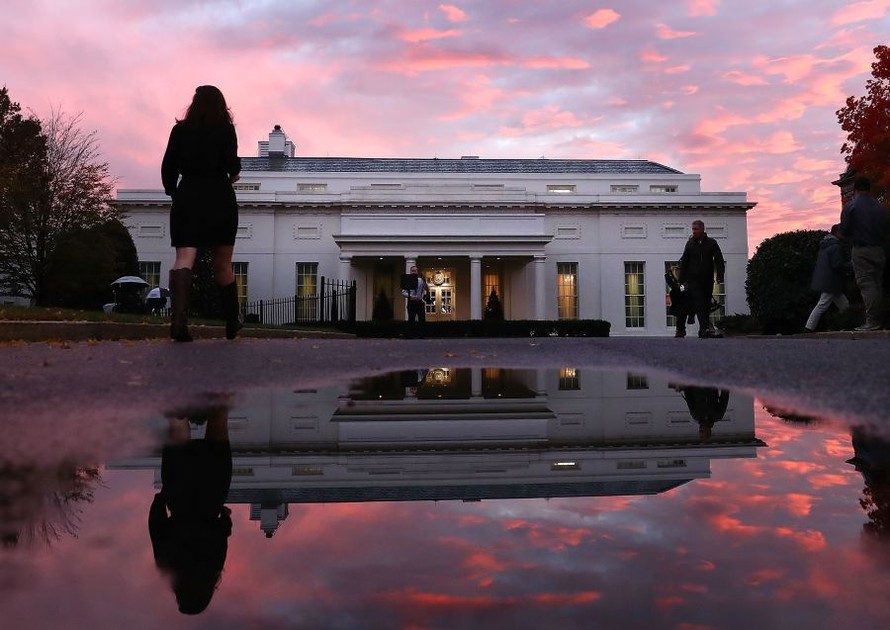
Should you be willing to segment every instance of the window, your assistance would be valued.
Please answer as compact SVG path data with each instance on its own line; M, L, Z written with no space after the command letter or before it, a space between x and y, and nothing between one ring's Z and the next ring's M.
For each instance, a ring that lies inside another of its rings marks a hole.
M260 191L260 183L233 183L233 189L237 191Z
M610 193L623 194L636 193L640 187L637 185L610 185Z
M500 277L498 271L489 270L485 270L483 274L483 292L482 300L483 308L487 308L492 292L496 294L501 305L501 313L503 313L503 295L500 284Z
M665 281L665 311L666 317L665 322L667 327L673 328L677 325L676 317L670 314L670 307L671 307L669 295L670 293L670 289ZM671 273L677 280L679 277L679 261L665 261L664 265L666 274Z
M233 270L235 278L237 290L238 300L241 305L243 310L246 305L248 293L248 262L233 262Z
M558 390L563 391L580 390L579 372L574 368L561 368L559 372Z
M650 185L649 189L651 193L677 193L677 185Z
M630 328L640 328L645 326L645 277L644 272L645 262L625 262L625 327Z
M725 278L723 283L717 282L716 273L713 288L713 295L714 299L719 306L716 310L711 311L709 319L712 325L716 325L717 322L725 317L725 303L726 299Z
M644 390L649 389L648 380L647 376L638 374L627 373L626 382L626 390Z
M547 194L574 194L576 190L576 186L572 184L551 184L547 186Z
M327 183L298 183L298 192L303 193L313 194L324 193L327 191Z
M161 262L153 261L140 261L138 266L139 276L144 279L148 283L150 287L160 287Z
M710 319L711 325L715 325L718 321L725 317L725 301L726 297L725 278L723 283L718 283L715 275L713 294L714 300L721 306L710 313ZM666 327L675 327L677 322L675 317L670 312L669 288L665 284L665 289L666 295L665 299ZM673 273L675 278L679 278L679 261L665 261L665 273Z
M558 319L578 319L578 300L577 263L557 263L558 283Z
M314 321L316 318L316 298L318 291L318 263L314 262L298 262L296 265L296 285L295 294L297 299L296 310L297 321Z

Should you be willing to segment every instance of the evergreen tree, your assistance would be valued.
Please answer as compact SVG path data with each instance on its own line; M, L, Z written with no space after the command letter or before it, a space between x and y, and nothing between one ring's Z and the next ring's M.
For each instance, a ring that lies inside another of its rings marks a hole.
M495 289L492 289L487 302L482 319L496 321L504 321L504 313L503 306Z

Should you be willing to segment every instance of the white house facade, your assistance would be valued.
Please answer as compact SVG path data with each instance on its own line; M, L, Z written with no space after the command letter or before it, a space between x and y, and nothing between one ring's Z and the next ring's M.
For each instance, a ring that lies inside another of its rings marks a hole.
M299 157L279 126L259 146L258 157L242 158L241 180L236 184L240 216L234 261L242 298L248 301L315 293L322 278L357 282L357 319L371 319L375 300L382 294L393 303L396 319L404 319L404 306L399 294L399 277L415 264L426 277L436 301L427 307L427 321L481 319L491 292L497 293L507 319L600 319L610 321L612 335L668 335L675 324L666 309L664 270L679 259L695 219L704 220L708 234L719 242L727 263L725 282L715 290L725 314L746 313L747 211L754 207L743 192L701 192L700 177L645 160L485 159L468 155L459 159ZM122 190L117 195L138 252L142 275L153 285L163 284L174 258L169 235L169 198L160 190Z

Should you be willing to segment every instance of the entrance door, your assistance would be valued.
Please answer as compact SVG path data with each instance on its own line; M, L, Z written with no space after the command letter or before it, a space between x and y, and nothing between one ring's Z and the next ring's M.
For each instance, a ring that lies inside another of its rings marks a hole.
M454 284L455 275L453 268L435 268L426 272L426 281L433 299L426 306L426 321L454 321L456 311L456 288Z

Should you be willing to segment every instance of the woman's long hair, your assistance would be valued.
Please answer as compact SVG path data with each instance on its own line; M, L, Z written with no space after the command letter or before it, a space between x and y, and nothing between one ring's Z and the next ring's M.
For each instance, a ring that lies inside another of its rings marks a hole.
M233 118L222 93L217 87L210 85L203 85L197 87L191 103L188 108L183 119L177 121L196 126L211 126L225 124L232 124Z

